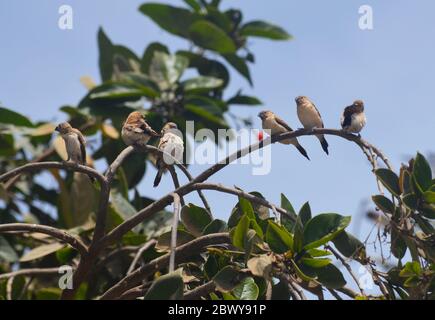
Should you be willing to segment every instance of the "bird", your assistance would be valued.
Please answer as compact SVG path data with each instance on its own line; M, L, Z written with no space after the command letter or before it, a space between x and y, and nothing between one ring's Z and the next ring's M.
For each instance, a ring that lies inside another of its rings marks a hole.
M184 144L181 134L176 124L172 122L167 122L163 127L161 131L161 137L159 141L158 148L171 156L181 163L183 162ZM158 171L155 178L154 183L154 187L158 186L161 180L162 175L169 165L173 164L174 160L170 157L168 157L164 154L158 156L156 164Z
M271 111L267 110L263 110L258 115L262 122L262 128L267 130L271 130L271 136L287 132L291 132L293 131L290 126ZM310 160L310 159L305 149L301 146L296 138L292 138L288 139L285 139L278 142L285 144L293 144L303 156Z
M66 161L68 162L70 161L74 163L86 166L86 141L82 133L78 129L74 128L67 122L63 122L56 126L55 131L59 132L60 135L64 141L68 157ZM95 179L90 175L89 177L92 183Z
M364 112L364 104L362 100L355 100L352 105L345 108L341 118L341 124L343 131L350 133L356 133L359 137L361 131L365 125L367 120Z
M151 127L145 120L145 115L138 111L135 111L130 113L122 127L121 134L122 138L126 145L141 146L145 146L152 137L159 137L160 135L155 131Z
M311 130L315 128L324 128L324 124L320 113L313 102L309 98L305 96L299 96L295 98L297 106L297 114L300 121L305 129ZM328 148L329 146L323 134L319 134L315 136L319 139L321 144L322 148L327 155L329 155Z

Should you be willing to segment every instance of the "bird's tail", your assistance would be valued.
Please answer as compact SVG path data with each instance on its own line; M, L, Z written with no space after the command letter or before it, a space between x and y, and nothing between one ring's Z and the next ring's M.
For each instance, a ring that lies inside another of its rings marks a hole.
M162 169L159 169L154 180L154 182L153 186L156 187L158 186L160 182L162 177L163 171Z
M296 144L295 146L300 153L309 160L310 160L310 159L306 151L300 144Z
M322 148L327 155L329 155L329 153L328 149L329 145L327 141L326 140L324 135L321 135L317 136L320 141Z

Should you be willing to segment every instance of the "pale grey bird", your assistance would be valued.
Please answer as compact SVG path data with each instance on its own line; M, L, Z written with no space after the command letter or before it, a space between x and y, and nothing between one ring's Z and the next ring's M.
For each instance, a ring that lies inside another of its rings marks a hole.
M308 97L304 96L300 96L295 99L297 106L297 114L300 121L305 129L324 128L324 124L320 113L312 101ZM319 140L321 144L322 148L326 154L329 154L328 149L328 143L326 140L324 135L315 135Z
M258 115L262 121L262 128L267 130L271 130L271 135L275 135L293 131L289 125L284 121L277 116L271 111L265 110L266 111L261 111ZM289 138L291 139L286 139L279 141L279 143L286 144L291 144L295 146L301 154L309 160L310 159L305 149L301 146L296 138Z
M84 137L81 132L77 129L72 127L68 122L63 122L58 125L55 129L55 131L59 132L63 140L64 140L68 158L66 161L71 161L77 164L86 165L86 141ZM93 177L89 176L92 182L95 181Z
M364 111L364 104L362 100L356 100L352 105L345 108L341 118L341 125L344 131L351 133L355 133L359 135L361 131L367 122L366 117Z
M161 137L158 146L159 149L170 155L179 162L183 163L184 144L181 133L178 129L176 124L172 122L167 122L164 126L161 131ZM161 178L166 169L174 162L172 158L163 156L160 155L157 159L156 165L158 169L154 182L154 187L158 186L161 180Z

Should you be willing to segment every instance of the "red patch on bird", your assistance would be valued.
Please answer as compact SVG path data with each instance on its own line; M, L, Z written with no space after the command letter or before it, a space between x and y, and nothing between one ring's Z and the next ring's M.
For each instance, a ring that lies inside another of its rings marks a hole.
M258 133L258 137L257 135L259 141L262 141L263 139L263 131L259 131Z

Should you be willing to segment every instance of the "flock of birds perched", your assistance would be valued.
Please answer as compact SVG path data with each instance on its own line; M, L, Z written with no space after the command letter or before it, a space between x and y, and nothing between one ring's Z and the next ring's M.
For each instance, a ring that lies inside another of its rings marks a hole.
M184 143L176 124L172 122L167 122L163 127L159 135L146 121L145 115L138 111L130 113L123 125L121 133L122 139L127 145L140 146L145 146L152 137L160 137L158 148L168 153L179 162L183 163ZM86 142L84 137L78 129L74 128L67 122L62 122L54 129L59 132L65 143L68 159L65 161L71 161L77 164L86 165ZM320 114L314 103L307 97L300 96L295 99L297 107L297 114L300 121L305 129L311 130L315 128L324 128L324 124ZM359 134L367 122L364 112L364 103L360 100L356 100L353 104L345 108L341 118L341 123L342 129L346 132ZM262 121L262 128L266 130L270 130L271 135L278 135L287 132L293 132L292 128L284 121L271 111L265 110L257 114ZM156 164L158 171L154 181L154 188L160 183L162 175L168 166L167 161L162 156L158 156ZM278 141L283 144L293 144L303 156L310 160L306 150L301 146L296 138L291 138ZM315 135L319 140L324 151L328 154L328 143L322 134Z

